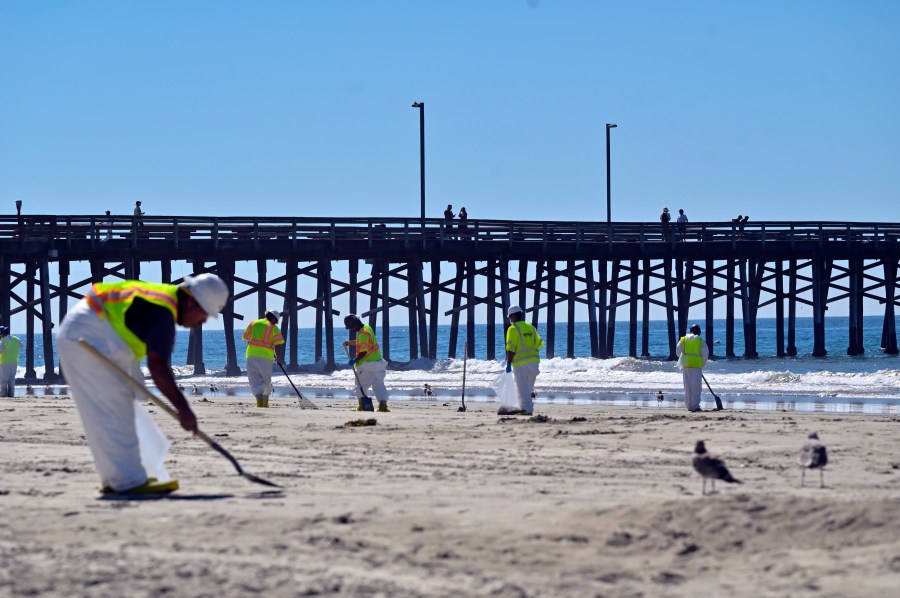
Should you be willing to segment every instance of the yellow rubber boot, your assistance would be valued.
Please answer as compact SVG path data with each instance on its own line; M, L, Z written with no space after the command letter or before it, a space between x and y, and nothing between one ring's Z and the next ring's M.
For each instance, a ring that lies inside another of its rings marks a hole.
M387 401L379 401L379 402L377 410L379 412L390 412L390 409L388 408Z
M265 408L269 408L269 398L268 396L264 396L263 399L263 405L261 405Z
M355 411L363 411L374 412L374 407L371 398L368 397L358 398L358 406Z
M257 408L262 408L266 406L265 403L265 398L261 395L257 395L256 398L256 404Z

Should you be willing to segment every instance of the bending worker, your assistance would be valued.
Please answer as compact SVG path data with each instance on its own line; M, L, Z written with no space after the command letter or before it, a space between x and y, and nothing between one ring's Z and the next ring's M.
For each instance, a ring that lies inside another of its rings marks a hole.
M77 407L102 485L101 492L132 494L170 492L178 488L177 480L169 480L163 465L168 442L138 400L143 398L136 389L78 342L81 338L122 370L143 383L140 361L145 357L154 384L177 410L182 428L190 432L198 432L197 419L176 383L170 364L177 324L190 329L202 324L211 316L216 318L229 299L229 289L217 275L201 274L195 277L186 277L181 285L152 283L135 280L95 284L85 297L67 314L58 333L57 350Z
M345 328L356 335L356 339L352 341L348 340L343 343L344 347L355 346L356 351L355 356L350 358L349 365L355 369L358 382L356 392L358 403L357 411L374 411L372 400L365 393L366 389L371 388L378 401L378 412L389 412L387 401L389 395L384 383L386 372L386 363L383 359L372 327L363 323L357 315L351 314L344 318Z
M693 412L701 410L702 370L708 360L709 350L704 340L699 336L701 331L699 324L693 324L690 329L690 334L680 338L676 348L676 354L679 358L678 363L682 370L686 406L688 410Z
M520 411L522 415L531 415L533 411L533 391L536 378L539 373L539 351L544 345L543 341L535 328L529 323L524 321L524 313L521 307L513 304L508 310L507 314L511 324L506 333L506 371L514 373L518 395Z
M248 379L251 391L256 399L258 408L269 408L268 399L272 391L271 381L273 370L273 359L280 365L284 365L284 347L285 341L277 325L281 314L275 310L267 310L262 318L249 323L241 339L248 342L246 353Z
M15 383L20 350L20 342L18 338L10 335L10 329L6 326L0 326L0 397L15 397Z

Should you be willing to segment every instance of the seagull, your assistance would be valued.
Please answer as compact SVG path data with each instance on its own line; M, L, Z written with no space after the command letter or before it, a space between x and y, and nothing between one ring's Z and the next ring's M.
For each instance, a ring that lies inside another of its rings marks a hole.
M425 385L424 383L424 392L425 396L434 396L434 392L430 385L426 383Z
M820 488L824 488L824 482L823 471L828 461L827 453L825 445L820 442L817 432L813 431L808 434L807 441L802 448L799 457L799 462L802 468L801 481L801 488L804 483L806 469L819 469L820 475Z
M209 388L210 388L210 392L216 396L219 390L218 386L215 384L211 384Z
M200 396L201 394L201 392L195 383L192 386L192 395L196 396Z
M693 468L702 476L703 482L702 494L705 495L705 489L707 477L712 480L712 492L715 493L715 480L717 479L732 483L743 483L732 476L725 465L722 459L707 452L704 441L699 440L696 445L693 460Z
M660 406L664 400L664 396L662 392L663 391L659 391L656 396L658 402L658 406Z

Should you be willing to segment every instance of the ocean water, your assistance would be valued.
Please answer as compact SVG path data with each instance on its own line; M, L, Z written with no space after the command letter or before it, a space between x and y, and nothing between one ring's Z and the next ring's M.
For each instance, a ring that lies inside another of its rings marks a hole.
M869 316L864 319L864 356L847 357L848 320L845 316L826 319L826 357L811 358L813 329L811 318L798 318L796 332L797 357L778 358L775 347L776 319L758 319L756 359L743 359L743 334L739 320L735 328L735 358L725 358L725 320L715 320L715 338L708 341L717 358L705 367L705 376L711 388L732 408L893 413L899 408L900 357L885 355L881 350L882 316ZM613 359L591 359L587 322L575 324L575 358L566 359L566 324L557 322L556 357L542 360L537 386L538 402L587 403L668 407L681 404L681 373L674 362L667 361L666 321L652 321L649 338L650 358L628 358L628 322L618 322ZM495 354L500 360L486 360L487 325L475 326L475 359L462 359L467 327L460 325L456 359L447 358L450 326L439 326L438 358L409 361L408 330L404 327L392 327L388 385L395 399L424 399L423 386L429 383L439 399L460 400L465 369L467 401L493 401L493 384L503 372L503 333L497 326ZM327 372L324 362L314 363L314 329L299 330L299 370L291 374L292 381L310 398L349 398L355 383L339 343L347 337L343 329L335 329L336 372ZM204 331L204 361L208 374L194 377L192 366L185 366L188 332L179 329L172 361L178 381L190 391L196 385L198 393L210 394L210 386L218 386L220 395L249 396L244 377L225 377L226 352L223 331ZM294 397L294 391L276 367L276 396ZM43 377L42 342L37 334L35 362L37 377ZM239 365L243 367L245 343L235 334ZM25 374L23 355L17 375ZM666 397L662 404L656 401L658 391ZM539 323L538 330L546 338L546 327ZM712 400L705 388L704 398Z

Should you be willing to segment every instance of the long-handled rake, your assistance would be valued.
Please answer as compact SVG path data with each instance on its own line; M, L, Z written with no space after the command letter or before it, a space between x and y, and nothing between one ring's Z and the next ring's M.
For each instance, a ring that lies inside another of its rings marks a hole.
M716 404L716 410L724 410L723 406L719 396L715 393L714 393L704 375L701 372L701 376L706 384L709 391L713 396L715 400Z
M354 374L359 389L362 395L363 400L367 402L371 402L371 399L367 395L362 385L354 363L351 367ZM344 349L348 359L352 359L350 354L349 349L345 344Z
M457 411L460 412L465 412L466 410L465 400L466 382L466 376L467 354L467 341L464 341L464 365L463 372L462 389L461 400L462 404Z
M79 339L79 344L100 360L121 378L129 383L151 402L177 420L180 420L178 412L152 393L139 382L126 373L107 357L101 353L84 339ZM194 434L231 462L239 475L252 482L270 487L281 488L279 485L244 471L236 458L210 437L198 429Z
M298 406L302 409L318 409L318 407L311 401L307 399L302 395L289 376L284 367L281 363L278 363L279 366L287 379L297 394L299 398L298 402Z

